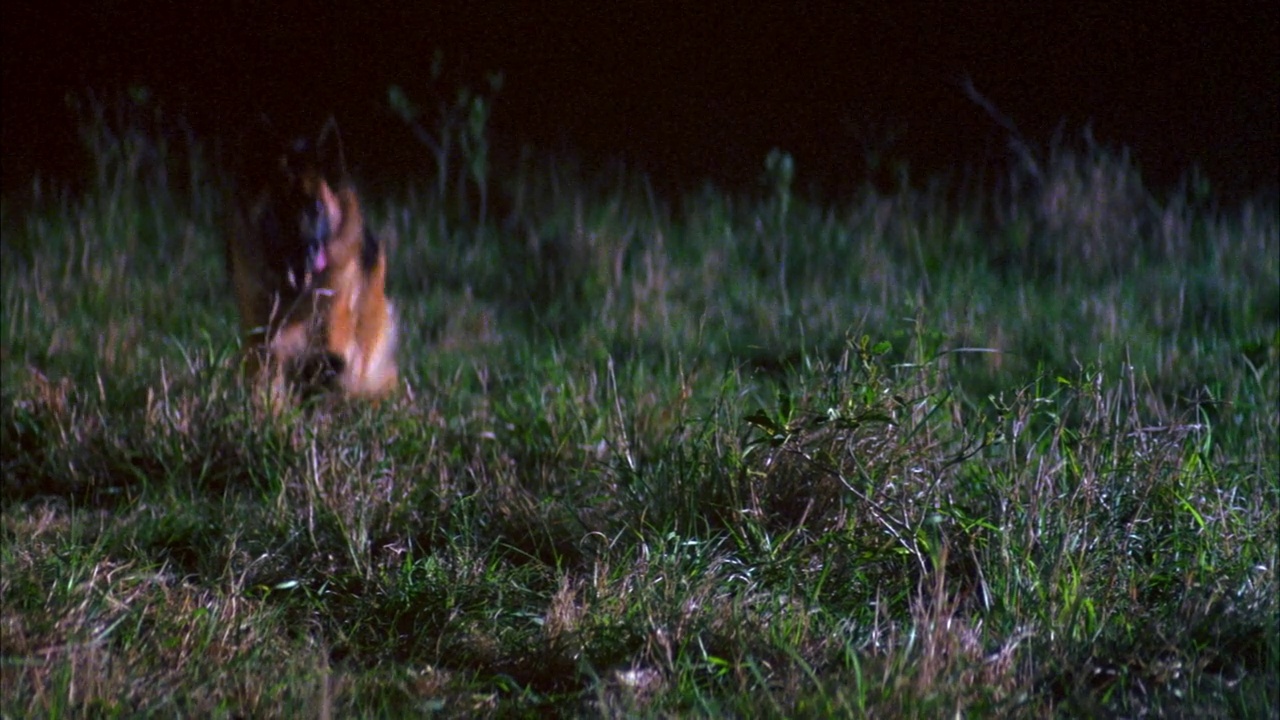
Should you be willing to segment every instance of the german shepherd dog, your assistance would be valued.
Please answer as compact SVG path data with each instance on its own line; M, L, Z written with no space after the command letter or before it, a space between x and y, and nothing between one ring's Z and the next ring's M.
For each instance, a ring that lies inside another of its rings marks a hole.
M337 130L331 120L315 142L303 138L288 145L264 181L262 190L247 203L238 201L227 243L227 262L239 308L244 339L246 369L276 391L337 390L349 396L382 398L397 388L395 312L385 293L386 249L366 227L357 194L343 174L340 139L336 167L326 142Z

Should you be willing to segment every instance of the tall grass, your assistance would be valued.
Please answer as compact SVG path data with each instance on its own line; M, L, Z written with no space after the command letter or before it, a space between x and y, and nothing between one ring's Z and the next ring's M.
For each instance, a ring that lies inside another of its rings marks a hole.
M681 199L658 198L643 177L530 156L492 179L510 201L505 224L451 223L438 195L407 182L402 193L365 199L393 257L390 290L401 306L405 394L376 408L326 399L293 408L267 409L237 381L235 317L221 265L222 190L193 140L140 96L88 115L84 136L96 165L89 191L3 199L2 541L0 713L9 716L157 715L270 716L494 715L715 716L1165 715L1272 716L1278 712L1277 539L1280 524L1280 227L1275 196L1219 208L1199 180L1164 196L1148 191L1128 155L1084 142L1027 159L986 192L934 184L819 206L791 194L787 174L753 198L706 188Z

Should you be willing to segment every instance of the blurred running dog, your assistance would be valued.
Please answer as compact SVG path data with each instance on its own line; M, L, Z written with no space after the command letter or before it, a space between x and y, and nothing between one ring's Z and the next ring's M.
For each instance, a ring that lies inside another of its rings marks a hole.
M239 308L249 372L270 384L273 391L335 389L351 396L380 398L397 388L395 312L385 293L386 249L365 226L359 198L343 174L340 140L331 120L315 142L297 139L279 156L260 192L248 203L238 201L227 243L227 262ZM338 144L336 159L327 144L334 139Z

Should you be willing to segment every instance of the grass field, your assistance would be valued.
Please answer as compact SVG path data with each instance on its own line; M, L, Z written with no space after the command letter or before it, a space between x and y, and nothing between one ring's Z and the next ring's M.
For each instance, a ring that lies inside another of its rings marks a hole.
M939 182L816 205L792 194L788 174L750 195L708 189L679 198L657 197L642 176L529 156L494 177L509 206L482 228L412 182L365 197L377 231L391 244L390 291L401 309L404 394L377 407L333 401L269 409L237 379L237 319L222 266L219 175L195 146L145 123L114 125L102 116L84 127L92 165L84 192L57 191L33 179L31 194L2 200L3 549L0 553L0 716L17 717L743 716L760 717L1126 716L1275 717L1280 713L1277 547L1280 525L1280 222L1275 192L1222 208L1201 176L1168 193L1150 193L1127 154L1082 142L1026 156L982 190Z

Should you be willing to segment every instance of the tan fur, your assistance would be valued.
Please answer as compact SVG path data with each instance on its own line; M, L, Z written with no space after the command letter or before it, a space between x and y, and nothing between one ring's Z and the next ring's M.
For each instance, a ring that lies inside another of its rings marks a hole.
M376 262L370 270L361 266L361 253L365 237L364 219L355 189L344 185L335 192L317 171L307 170L289 178L309 197L320 200L332 231L324 248L329 261L323 270L289 284L289 279L269 269L264 241L257 229L259 219L278 198L271 190L264 191L247 211L239 213L228 241L228 260L244 333L246 371L265 382L277 396L289 389L310 389L322 384L314 371L317 366L328 367L336 357L339 367L334 383L346 396L383 398L398 387L395 353L397 333L394 309L385 295L386 248L379 242Z
M398 377L394 356L396 337L394 309L385 297L386 250L380 249L375 267L368 275L360 265L359 258L364 230L363 219L355 191L345 187L335 195L322 183L319 195L325 203L336 230L328 246L329 264L319 279L319 287L332 294L326 298L326 322L324 326L324 345L328 351L344 360L344 371L340 376L341 385L349 395L381 397L394 388Z

